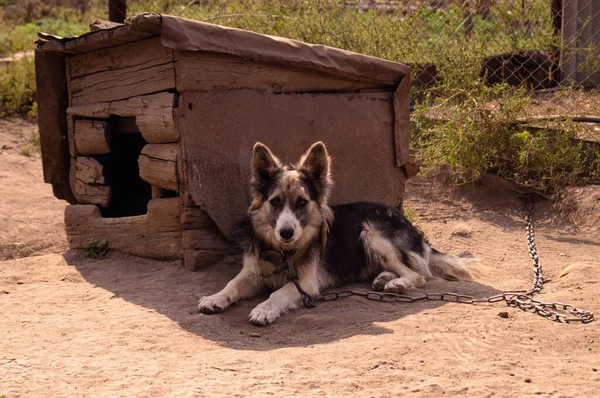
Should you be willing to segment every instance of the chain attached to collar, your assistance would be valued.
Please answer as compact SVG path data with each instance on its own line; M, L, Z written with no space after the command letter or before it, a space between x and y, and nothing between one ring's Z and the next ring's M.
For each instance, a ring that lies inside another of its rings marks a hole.
M369 300L389 302L410 303L421 301L436 301L453 302L467 304L505 302L507 306L515 307L525 311L535 313L547 319L561 323L579 322L585 324L595 320L592 312L577 308L572 305L560 302L545 302L533 299L533 295L538 293L542 290L544 281L541 264L536 250L534 238L534 229L532 217L532 207L530 202L527 207L526 223L528 248L530 257L533 263L534 275L532 287L526 291L510 291L483 298L477 298L467 295L452 293L430 293L416 297L391 293L383 293L372 291L347 290L330 292L314 298L302 289L296 278L292 279L296 287L303 297L304 305L308 308L315 307L314 302L319 301L323 302L336 300L352 296L358 296ZM287 267L296 269L291 262Z

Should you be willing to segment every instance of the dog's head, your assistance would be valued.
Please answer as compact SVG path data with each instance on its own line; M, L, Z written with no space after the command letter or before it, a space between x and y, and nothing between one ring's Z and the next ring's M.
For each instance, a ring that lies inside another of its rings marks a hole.
M330 170L330 159L325 146L322 142L317 142L303 155L297 165L285 165L263 144L257 143L254 148L251 166L252 172L251 185L253 200L248 211L254 230L258 237L274 248L286 250L303 248L316 238L323 227L331 223L333 216L327 203L332 185Z

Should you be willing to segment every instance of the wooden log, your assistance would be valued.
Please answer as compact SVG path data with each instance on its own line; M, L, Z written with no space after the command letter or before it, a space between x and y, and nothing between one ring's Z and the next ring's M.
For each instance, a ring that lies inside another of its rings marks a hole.
M80 105L101 102L108 102L156 92L165 91L175 88L175 81L173 57L173 50L163 47L158 37L139 41L71 57L68 61L71 69L71 80L70 87L72 95L72 105Z
M220 251L206 250L183 250L183 263L185 268L191 271L197 271L201 269L211 265L217 262L227 255L231 255L233 253L224 253Z
M97 160L92 157L78 157L72 161L72 167L74 167L75 173L77 179L88 184L95 184L106 185L106 180L104 174L104 170L102 164Z
M142 150L138 160L139 172L142 179L153 186L174 191L179 191L178 179L177 161L180 151L179 144L147 144Z
M187 206L184 204L181 210L181 225L184 230L192 229L213 228L217 228L213 221L208 214L202 207L196 206Z
M79 119L74 121L74 133L75 149L79 155L97 155L110 153L110 135L108 126L108 122L104 121Z
M128 117L136 117L136 123L145 140L149 143L162 143L177 142L179 138L173 119L175 95L171 93L161 93L131 98L126 100L92 104L67 108L67 114L75 116L93 118L107 118L113 115Z
M180 203L179 198L169 198L165 199L153 199L148 204L148 211L147 215L118 218L102 218L97 206L83 205L68 206L65 211L65 222L68 242L71 248L83 248L86 242L93 240L108 240L108 250L120 251L144 257L168 260L180 259L183 257L181 228L179 220L179 213Z
M66 200L70 203L75 203L75 198L71 190L69 169L70 165L69 147L67 121L65 111L68 105L68 92L64 56L45 54L35 51L35 59L39 126L44 182L52 184L54 193L57 198Z
M225 256L239 253L239 249L228 241L225 238L216 227L199 229L187 230L183 230L183 240L184 266L188 269L193 270L197 270L201 268L212 264Z
M183 230L183 245L184 249L193 250L209 250L222 251L226 253L235 252L235 246L228 241L215 226L211 228L207 228L188 230Z
M345 79L319 72L308 70L290 68L246 59L229 55L209 52L193 52L179 51L175 53L176 85L178 91L208 91L218 89L255 89L266 90L279 93L284 92L294 92L353 91L358 89L381 88L383 84L369 81Z
M86 164L92 166L91 162L87 162L84 160L79 161L79 172L77 168L78 163L77 159L71 159L70 176L70 183L73 194L78 204L90 204L97 205L101 207L108 207L110 204L112 189L110 186L93 182L94 178L94 172L87 167ZM98 175L95 179L101 179Z

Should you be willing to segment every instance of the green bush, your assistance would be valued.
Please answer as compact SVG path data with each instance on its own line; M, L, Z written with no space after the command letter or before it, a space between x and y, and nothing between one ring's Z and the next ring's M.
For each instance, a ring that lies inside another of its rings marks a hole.
M0 74L0 117L8 115L19 115L26 116L33 109L36 92L36 87L34 61L31 57L25 57L17 61L12 62L0 67L6 70Z

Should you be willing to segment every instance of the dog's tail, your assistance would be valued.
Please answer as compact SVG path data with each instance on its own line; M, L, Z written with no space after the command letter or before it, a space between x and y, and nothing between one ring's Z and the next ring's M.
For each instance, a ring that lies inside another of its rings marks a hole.
M432 248L429 257L429 269L434 276L440 277L449 280L474 280L474 273L477 273L477 269L479 265L479 261L475 258L469 257L456 257L442 253Z

